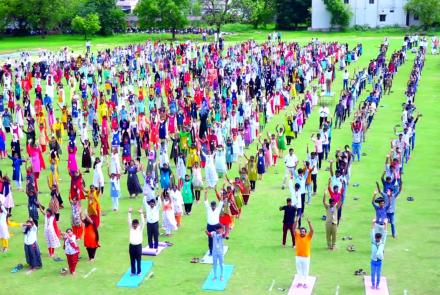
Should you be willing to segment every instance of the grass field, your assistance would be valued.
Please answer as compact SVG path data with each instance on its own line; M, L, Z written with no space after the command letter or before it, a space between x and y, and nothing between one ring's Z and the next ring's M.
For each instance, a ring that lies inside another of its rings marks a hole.
M440 91L440 57L428 55L416 101L417 108L423 115L418 124L416 148L405 168L403 191L397 205L397 220L398 240L389 239L386 246L383 274L387 277L391 294L403 294L405 289L410 294L436 294L440 292L439 284L440 274L438 267L440 260L438 253L440 222L438 211L440 186L436 180L440 176L437 152L440 147L439 137L440 118L436 109ZM339 294L364 294L362 279L353 275L354 270L361 268L369 270L370 243L369 230L374 213L370 200L375 187L374 183L381 176L386 153L390 150L389 142L393 137L393 126L400 123L401 105L404 101L404 93L414 57L408 52L408 60L400 69L394 81L393 92L383 98L362 150L368 155L352 165L352 182L361 184L357 188L349 187L338 236L337 251L329 252L326 248L324 224L321 220L324 211L321 200L329 173L322 169L319 174L318 193L306 211L315 228L312 253L311 274L317 276L314 294L334 294L339 285ZM96 261L92 266L85 261L86 253L83 247L77 277L61 277L58 273L66 262L54 262L47 257L43 232L39 230L39 241L43 256L43 269L30 275L24 273L10 274L12 267L24 261L22 235L14 228L15 236L10 239L10 253L0 255L0 286L9 294L41 294L48 291L57 294L130 294L133 290L116 289L116 283L128 267L128 231L126 211L130 206L141 207L141 199L128 200L124 176L121 183L123 197L120 202L120 212L111 212L108 181L102 201L103 216L100 234L102 247L98 249ZM294 252L292 248L281 248L282 215L277 208L285 202L287 191L281 190L281 179L285 171L280 163L276 168L271 168L262 181L257 182L257 188L231 234L226 263L235 265L235 270L224 294L285 294L277 288L288 289L295 271ZM202 294L201 286L211 268L206 265L190 264L191 257L203 255L207 248L204 207L199 203L190 217L183 217L183 227L170 239L175 245L154 258L154 277L143 283L136 293L159 294ZM378 48L385 35L366 33L318 34L302 32L282 34L284 39L297 39L304 41L316 36L349 43L350 47L358 42L364 43L364 54L350 69L366 66L369 60L377 56ZM36 47L83 46L82 39L73 40L68 37L50 37L51 46L37 38L8 40L0 43L0 52ZM305 128L293 145L301 161L305 156L306 143L311 144L310 135L317 131L318 117L316 108ZM337 148L351 143L351 133L347 121L341 129L333 131L331 156ZM25 194L13 191L17 206L13 211L15 221L24 221L27 213ZM144 35L135 40L110 38L105 41L93 40L93 44L117 45L133 41L142 42ZM70 226L70 207L61 212L61 230ZM392 35L388 55L401 46L402 36ZM66 201L70 178L62 171L62 196ZM345 249L348 243L340 239L351 234L357 252L348 253ZM1 171L11 174L12 168L9 160L3 160L0 164ZM273 131L276 124L282 121L284 112L269 123L266 130ZM337 94L342 86L341 74L338 73L335 85ZM48 190L43 187L42 204L48 204ZM63 154L60 170L65 171L67 155ZM253 35L260 41L266 38L267 32ZM86 279L82 277L93 268L98 269ZM236 176L236 164L227 175ZM415 202L406 202L408 195L415 196ZM225 41L238 41L238 34ZM255 144L246 153L255 153ZM62 250L58 249L57 254L64 258ZM267 291L275 280L272 292ZM85 184L92 182L89 174ZM354 195L361 198L357 201L353 200ZM46 177L43 173L41 184Z

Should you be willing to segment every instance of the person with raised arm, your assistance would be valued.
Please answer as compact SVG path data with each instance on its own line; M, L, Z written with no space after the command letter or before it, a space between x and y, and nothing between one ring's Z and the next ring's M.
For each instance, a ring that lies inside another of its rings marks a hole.
M307 288L307 280L309 273L310 265L311 243L314 232L314 229L308 217L307 220L309 227L309 233L305 227L301 227L296 231L298 220L295 221L293 228L295 232L296 254L296 265L297 273L299 277L299 281L296 287L298 288L300 287Z
M145 220L143 214L142 209L139 210L140 216L140 221L137 219L132 219L132 215L133 209L129 208L128 214L129 234L129 250L131 269L131 276L136 276L134 275L141 276L141 261L142 251L143 231L145 224Z

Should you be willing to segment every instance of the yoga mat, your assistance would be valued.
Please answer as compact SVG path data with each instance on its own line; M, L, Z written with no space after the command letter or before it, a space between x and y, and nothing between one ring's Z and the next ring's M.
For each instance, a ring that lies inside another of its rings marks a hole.
M212 264L213 262L212 256L209 256L209 249L205 254L203 258L200 261L200 263L205 264ZM228 250L228 246L224 245L223 249L223 253L225 256Z
M386 277L381 276L380 284L379 285L379 289L372 289L371 286L371 276L364 276L365 294L368 295L389 295L389 294Z
M316 277L312 276L308 276L307 281L307 288L303 288L302 286L298 288L297 287L298 281L299 283L299 279L298 275L295 275L295 277L290 288L288 292L288 295L311 295L313 290L314 285L316 281Z
M232 275L232 274L234 267L233 265L223 265L224 269L223 275L224 279L222 282L218 276L216 280L217 281L213 281L214 273L212 269L211 269L209 274L203 285L202 289L205 290L210 290L221 291L225 290L227 284ZM220 269L218 265L218 271L217 275L220 276Z
M149 246L144 247L142 250L142 255L156 256L160 254L164 249L168 247L168 245L167 244L163 242L159 242L158 249L157 253L155 248L149 248Z
M142 261L141 262L141 276L131 276L131 269L129 268L124 274L120 280L117 284L117 287L128 288L136 288L140 285L147 275L148 274L150 273L153 266L153 262L144 260Z

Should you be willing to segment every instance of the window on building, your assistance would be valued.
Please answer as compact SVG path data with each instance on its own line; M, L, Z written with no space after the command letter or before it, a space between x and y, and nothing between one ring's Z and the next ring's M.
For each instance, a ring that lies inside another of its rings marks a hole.
M386 20L386 15L385 14L381 14L380 16L379 14L379 21L381 22L385 22Z
M414 17L413 17L415 21L418 21L419 20L419 16L418 15L414 15Z
M374 0L369 0L369 4L374 4Z
M349 0L344 0L344 4L349 4Z

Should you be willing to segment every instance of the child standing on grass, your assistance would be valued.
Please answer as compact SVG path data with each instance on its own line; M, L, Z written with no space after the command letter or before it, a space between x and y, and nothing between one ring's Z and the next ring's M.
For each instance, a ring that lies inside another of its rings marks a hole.
M109 173L111 187L110 185L110 195L112 203L112 207L113 211L118 211L119 207L120 187L120 176L119 174L111 173L112 174Z
M70 274L74 276L75 274L76 276L76 268L78 261L80 251L76 241L76 237L73 233L72 229L69 228L64 235L64 248L66 256Z
M217 279L217 268L219 265L220 269L220 281L224 281L223 274L223 261L224 263L223 239L225 238L225 234L223 228L223 226L219 224L218 223L215 227L215 231L210 231L212 232L206 231L206 232L209 237L212 238L213 242L212 256L213 260L213 270L214 274L213 281L215 282Z

